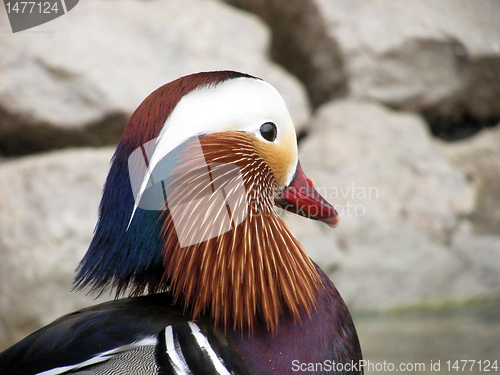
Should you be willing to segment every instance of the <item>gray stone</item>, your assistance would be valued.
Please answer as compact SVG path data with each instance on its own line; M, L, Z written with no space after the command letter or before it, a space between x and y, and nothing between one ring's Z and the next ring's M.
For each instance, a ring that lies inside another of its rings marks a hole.
M387 0L366 1L362 0L293 0L288 2L256 0L224 0L229 3L256 13L269 23L273 31L272 57L298 76L307 87L312 103L317 106L331 99L346 95L374 100L401 109L427 112L428 117L471 115L478 118L500 115L500 3L495 0L458 1L452 0L411 0L402 2Z
M492 296L498 296L500 288L500 233L497 231L496 235L486 235L488 234L472 235L469 233L458 233L453 237L452 250L462 259L466 262L468 268L465 272L478 275L478 277L485 286L485 290L489 290Z
M270 82L282 93L290 108L297 126L302 126L308 118L309 106L305 91L295 78L267 59L270 34L266 26L256 17L214 1L202 0L188 0L183 2L167 1L131 1L120 3L105 1L80 2L74 11L32 30L14 34L6 32L0 34L0 68L2 75L0 82L0 152L7 154L21 154L71 145L101 145L116 142L128 117L148 94L160 86L181 76L195 72L213 70L237 70L260 77ZM0 27L8 29L7 18L2 15Z
M84 293L70 293L75 270L88 247L97 218L97 209L113 149L94 150L96 149L68 150L3 162L0 166L0 275L0 350L62 315L94 303L94 299Z
M477 185L477 191L474 211L470 215L470 220L472 227L474 233L500 236L500 126L490 129L484 129L481 133L476 136L460 142L450 143L438 142L440 152L444 155L460 170L467 175L468 179Z
M312 0L293 0L289 1L273 0L224 0L225 2L257 14L268 23L272 30L273 35L271 47L271 56L273 60L284 66L304 83L308 91L311 102L315 107L333 98L340 97L346 94L347 80L342 53L335 38L329 36L319 7Z
M342 49L349 82L351 96L375 99L383 103L408 110L431 110L438 113L447 114L466 111L479 118L492 114L500 115L500 54L500 5L496 0L462 1L446 0L437 2L430 0L419 0L400 2L385 0L370 1L316 0L330 36L337 40Z
M498 277L499 265L485 267L484 261L494 250L486 250L481 261L460 255L469 248L458 236L465 236L470 244L480 240L468 233L469 215L475 210L477 185L447 159L428 133L424 121L417 115L393 111L376 104L351 100L345 100L330 103L321 107L313 120L311 134L300 144L299 155L304 170L325 198L337 208L341 217L339 226L333 230L320 223L285 214L287 222L311 255L332 278L351 307L363 309L375 309L423 304L435 304L488 296L500 293L500 284L490 281Z

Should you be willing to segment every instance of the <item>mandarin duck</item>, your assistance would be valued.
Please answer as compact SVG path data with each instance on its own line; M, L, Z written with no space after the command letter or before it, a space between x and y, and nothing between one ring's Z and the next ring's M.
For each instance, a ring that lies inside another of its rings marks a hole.
M310 258L280 217L276 207L334 226L339 222L337 212L317 191L304 173L298 160L296 135L290 114L280 94L269 83L250 75L229 71L219 71L194 74L180 78L159 88L146 98L129 119L114 155L103 192L96 229L88 250L77 270L74 287L99 294L113 289L116 299L66 315L32 334L0 354L0 374L264 374L330 373L360 374L364 371L357 366L362 358L358 337L348 309L332 282Z

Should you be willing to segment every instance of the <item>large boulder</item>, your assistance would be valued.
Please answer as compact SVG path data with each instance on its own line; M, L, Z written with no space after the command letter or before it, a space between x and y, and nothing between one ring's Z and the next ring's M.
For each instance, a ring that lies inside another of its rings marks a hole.
M83 148L78 150L69 150L4 162L0 164L0 276L0 350L60 316L94 303L94 299L84 293L71 293L72 283L78 263L88 248L97 219L97 211L104 182L113 150L109 149L96 150Z
M478 186L474 211L470 214L470 220L474 233L478 234L495 235L500 235L500 183L500 126L490 129L485 129L475 137L460 142L450 143L438 142L440 152L448 158L456 168L466 174L466 176Z
M326 104L319 109L311 126L311 133L300 145L299 155L305 172L315 183L318 189L337 209L341 217L339 225L334 231L321 224L288 215L284 217L311 255L333 279L350 305L361 309L373 309L463 300L500 293L500 281L497 276L500 271L500 262L487 262L488 255L500 254L500 238L479 239L470 232L470 216L475 210L479 186L445 157L430 135L422 118L416 114L396 112L374 103L351 100L343 100Z
M329 35L334 36L342 48L348 73L350 91L352 96L370 98L405 110L417 110L432 109L444 113L464 110L480 117L493 113L500 114L500 27L498 21L500 14L500 5L496 0L460 1L446 0L437 2L430 0L417 0L401 2L386 0L369 1L317 0L317 4L328 28Z
M500 117L500 6L497 0L458 1L452 0L411 0L403 1L381 0L293 0L288 2L259 0L224 0L229 3L256 13L269 23L274 32L273 57L297 75L308 88L312 102L317 105L344 94L360 98L367 98L401 109L424 112L432 119L439 117L468 117L486 119Z
M81 2L68 14L36 28L36 32L29 31L13 34L7 32L0 34L0 68L2 75L0 82L0 153L16 155L72 145L102 145L116 142L129 116L146 96L160 86L181 76L195 72L211 70L237 70L261 77L274 85L282 94L289 105L296 124L301 127L309 116L309 106L305 91L295 78L267 59L270 34L267 26L256 17L214 1L198 0L181 1L129 1L121 3L106 1ZM2 14L0 27L8 28L7 17Z
M317 106L334 98L346 95L347 90L347 77L341 49L336 39L328 34L322 11L313 0L292 0L288 1L276 0L223 0L227 3L257 14L268 23L272 30L271 58L284 66L302 81L306 87L312 104Z
M439 142L439 151L450 160L457 170L462 171L477 187L475 198L474 208L467 218L468 225L463 231L452 238L452 247L456 253L466 261L470 268L470 272L479 275L484 283L491 289L499 288L500 282L499 270L500 258L500 132L500 125L492 129L485 129L475 137L451 144Z

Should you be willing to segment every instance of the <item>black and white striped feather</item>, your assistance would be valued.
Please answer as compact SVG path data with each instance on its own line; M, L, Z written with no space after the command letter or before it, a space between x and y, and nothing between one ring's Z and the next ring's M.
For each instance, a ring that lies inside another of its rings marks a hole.
M173 306L170 298L166 293L107 302L67 315L34 333L0 354L0 375L23 375L27 374L54 375L69 373L87 375L155 374L164 375L176 374L233 375L243 375L248 374L242 359L229 347L223 334L215 330L210 322L202 319L196 323L188 320L181 310Z

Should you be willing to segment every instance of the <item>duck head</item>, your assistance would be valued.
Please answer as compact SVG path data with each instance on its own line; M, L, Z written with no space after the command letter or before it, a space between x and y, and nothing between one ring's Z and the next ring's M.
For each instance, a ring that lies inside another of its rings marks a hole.
M277 213L275 206L333 226L337 225L338 217L334 208L321 197L303 171L298 160L296 136L290 115L282 98L274 88L263 80L244 74L228 71L193 74L164 85L147 97L130 118L114 155L100 205L99 218L91 244L79 266L75 284L78 290L89 286L91 291L101 293L110 287L115 288L117 296L128 291L132 295L169 291L195 319L202 314L210 315L217 325L239 329L252 328L256 321L262 321L271 331L277 324L280 316L285 310L298 319L304 310L309 313L314 307L316 295L321 283L314 265Z

